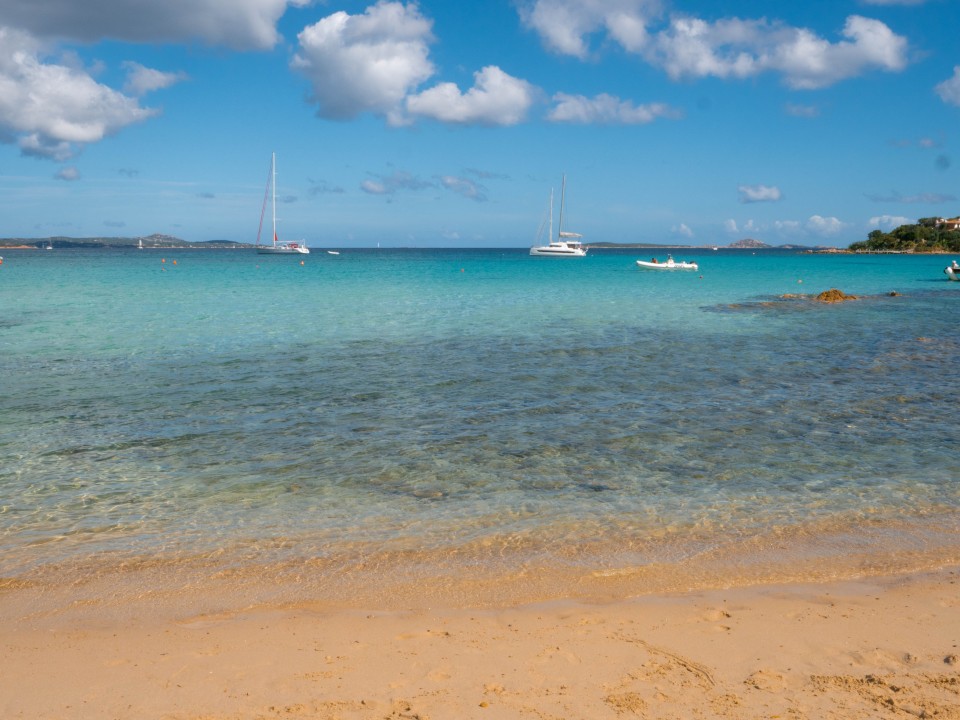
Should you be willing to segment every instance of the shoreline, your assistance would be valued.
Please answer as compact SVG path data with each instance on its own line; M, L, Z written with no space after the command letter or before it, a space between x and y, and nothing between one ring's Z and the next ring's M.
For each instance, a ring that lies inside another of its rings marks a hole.
M766 718L773 717L957 717L960 704L960 565L935 570L820 583L798 583L658 594L593 603L567 600L489 608L368 609L362 606L335 608L308 602L228 606L216 612L198 612L194 603L185 603L176 614L121 619L84 614L82 601L58 615L9 625L0 642L0 707L9 718L168 717L183 720L287 717L371 720L375 718L672 717ZM153 601L146 591L136 602L148 610ZM0 592L3 606L12 590Z

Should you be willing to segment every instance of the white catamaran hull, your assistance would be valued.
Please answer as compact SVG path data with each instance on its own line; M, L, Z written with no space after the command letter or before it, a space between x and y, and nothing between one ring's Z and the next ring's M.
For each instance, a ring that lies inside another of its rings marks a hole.
M563 224L565 193L565 175L562 182L559 227L558 235L556 240L550 240L547 245L534 245L529 252L529 256L552 257L584 257L587 253L587 249L580 240L582 236L578 233L563 231ZM553 238L553 191L551 190L550 198L549 213L550 228L548 237ZM544 227L541 223L541 232Z
M533 256L572 257L584 257L586 254L586 249L581 246L570 243L552 243L547 246L536 246L531 248L529 254Z

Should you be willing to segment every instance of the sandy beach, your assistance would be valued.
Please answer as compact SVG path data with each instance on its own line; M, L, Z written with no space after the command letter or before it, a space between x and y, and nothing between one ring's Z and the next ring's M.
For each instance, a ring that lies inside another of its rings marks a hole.
M182 720L312 718L353 720L404 718L960 718L960 567L931 572L818 584L775 585L638 597L599 604L565 601L502 607L343 608L305 602L275 606L264 605L196 615L187 606L156 611L147 596L128 615L101 614L84 603L10 622L11 603L27 589L7 586L0 595L0 608L8 621L0 640L0 713L6 718L162 718Z

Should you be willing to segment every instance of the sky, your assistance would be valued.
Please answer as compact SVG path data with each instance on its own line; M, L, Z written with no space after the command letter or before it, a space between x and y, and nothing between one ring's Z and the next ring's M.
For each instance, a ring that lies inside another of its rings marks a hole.
M188 241L255 241L272 157L276 152L278 235L316 247L521 247L533 244L553 191L556 212L565 175L565 229L582 233L586 242L722 245L748 237L768 244L843 246L919 218L960 216L960 0L461 0L355 2L339 0L0 0L0 237L173 235Z

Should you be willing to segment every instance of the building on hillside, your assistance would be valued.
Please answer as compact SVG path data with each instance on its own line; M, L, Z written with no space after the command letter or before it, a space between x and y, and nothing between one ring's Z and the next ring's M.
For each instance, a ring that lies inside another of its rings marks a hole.
M937 221L937 228L950 231L960 230L960 217L956 217L951 219L939 218Z

